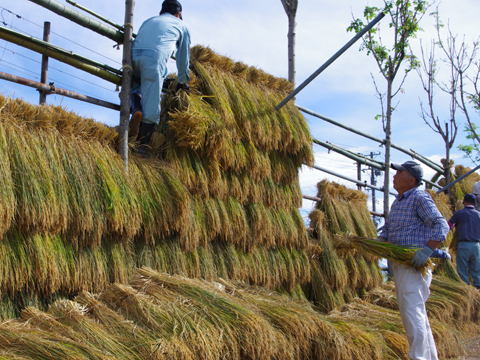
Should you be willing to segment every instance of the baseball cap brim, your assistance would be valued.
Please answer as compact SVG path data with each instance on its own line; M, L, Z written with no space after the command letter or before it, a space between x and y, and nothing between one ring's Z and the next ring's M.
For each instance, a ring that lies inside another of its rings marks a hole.
M393 168L395 170L399 170L408 171L408 169L407 169L400 164L395 163L391 163L391 168Z

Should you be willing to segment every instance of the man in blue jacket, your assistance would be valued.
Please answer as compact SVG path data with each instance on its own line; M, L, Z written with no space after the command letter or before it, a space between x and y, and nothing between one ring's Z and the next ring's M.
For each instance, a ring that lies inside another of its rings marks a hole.
M473 286L480 290L480 212L475 209L476 198L474 194L465 194L463 202L464 208L456 212L449 221L450 227L456 227L458 234L457 256L456 257L457 270L461 279L467 284L470 284L469 277L469 271L473 281Z
M131 92L133 107L133 114L130 123L130 130L131 134L138 130L137 139L140 143L138 153L145 154L145 147L149 144L154 128L160 122L160 101L163 83L167 73L167 63L171 56L176 52L175 56L178 74L178 81L177 90L182 89L188 91L190 48L190 35L188 27L182 20L182 5L176 0L165 0L162 4L160 14L146 20L141 26L133 43L132 49L133 71L134 79Z

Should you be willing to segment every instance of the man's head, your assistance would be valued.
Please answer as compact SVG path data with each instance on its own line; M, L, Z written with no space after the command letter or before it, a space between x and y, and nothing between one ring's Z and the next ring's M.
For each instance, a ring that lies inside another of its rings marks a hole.
M180 19L181 17L182 7L180 3L176 0L165 0L162 4L162 9L161 7L160 15L164 14L165 13L169 13L172 15L177 16L177 14Z
M397 170L397 172L394 176L393 186L398 193L401 194L413 188L417 187L421 184L423 177L423 170L420 165L416 162L412 161L408 161L402 164L396 164L392 163L391 166L394 170Z
M464 205L475 205L476 200L476 196L473 194L466 194L464 197L463 201Z

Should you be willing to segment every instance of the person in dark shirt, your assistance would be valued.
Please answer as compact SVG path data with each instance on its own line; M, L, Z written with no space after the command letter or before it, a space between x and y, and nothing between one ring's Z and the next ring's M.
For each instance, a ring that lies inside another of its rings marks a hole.
M460 277L467 285L470 284L469 277L469 271L473 281L473 286L480 290L480 212L475 209L476 198L474 194L465 194L463 202L464 208L454 213L449 222L451 228L456 227L458 234L458 241L456 261L458 273Z

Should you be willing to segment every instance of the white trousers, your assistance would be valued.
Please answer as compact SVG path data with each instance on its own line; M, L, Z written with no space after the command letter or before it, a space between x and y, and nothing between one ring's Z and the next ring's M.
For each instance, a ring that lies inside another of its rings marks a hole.
M410 347L409 356L411 360L438 360L437 351L427 315L425 304L430 294L429 288L432 280L432 274L430 269L424 278L418 271L416 271L413 267L397 263L393 263L396 294L403 325L405 329Z

